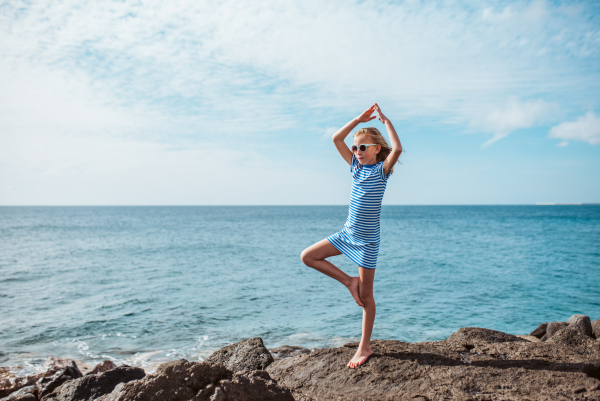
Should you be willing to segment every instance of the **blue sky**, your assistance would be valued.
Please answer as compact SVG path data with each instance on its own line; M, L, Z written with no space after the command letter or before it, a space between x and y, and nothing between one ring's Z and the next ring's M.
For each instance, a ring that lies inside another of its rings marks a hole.
M12 1L0 3L0 205L161 205L348 204L351 181L348 167L329 139L333 133L376 101L394 124L406 151L388 184L383 204L527 204L539 202L600 202L600 5L596 2L513 2L249 1L132 2L55 0L32 2ZM385 128L377 120L363 125Z

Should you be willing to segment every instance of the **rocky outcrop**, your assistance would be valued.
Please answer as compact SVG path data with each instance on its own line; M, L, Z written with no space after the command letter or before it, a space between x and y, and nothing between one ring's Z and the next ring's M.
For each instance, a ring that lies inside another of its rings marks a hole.
M255 401L292 401L293 399L290 391L279 385L264 371L243 371L235 373L218 363L202 362L189 362L184 359L162 364L153 375L148 375L142 379L123 384L117 386L112 393L98 398L97 401L142 401L154 399L164 401L192 400L197 401L221 401L232 400Z
M571 342L557 341L564 336L560 332L554 342L531 342L516 336L488 329L469 327L458 330L444 341L413 343L390 340L372 340L371 345L373 353L364 364L354 369L347 368L346 364L353 356L359 343L349 343L342 347L315 351L310 354L276 361L266 369L278 383L290 389L296 400L434 400L568 400L577 399L600 400L600 358L593 352L582 353L570 346ZM577 330L570 328L568 332L580 334Z
M226 346L218 350L209 356L204 362L221 363L234 372L245 370L262 370L275 361L269 351L264 345L261 337L255 337Z
M41 397L41 401L93 401L106 394L111 393L118 384L130 382L129 381L141 379L146 375L143 369L128 366L120 366L120 367L96 374L89 374L81 378L71 380L54 389L54 391L46 395Z

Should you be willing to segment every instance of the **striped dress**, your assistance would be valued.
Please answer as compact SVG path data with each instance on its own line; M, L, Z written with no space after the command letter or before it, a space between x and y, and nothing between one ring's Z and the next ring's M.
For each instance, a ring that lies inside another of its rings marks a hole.
M381 204L389 175L386 177L383 170L383 161L372 165L361 165L353 153L350 169L353 179L348 218L342 230L328 237L327 240L337 249L361 267L375 270L380 240L380 216Z

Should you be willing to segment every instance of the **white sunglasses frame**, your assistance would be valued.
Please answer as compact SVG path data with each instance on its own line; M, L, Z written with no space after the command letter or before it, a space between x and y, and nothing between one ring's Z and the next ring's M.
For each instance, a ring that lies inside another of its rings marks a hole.
M379 144L361 144L357 146L352 144L351 151L354 153L358 151L360 146L364 146L363 145L366 147L365 152L369 146L375 146ZM353 146L354 147L356 146L356 150L352 150Z

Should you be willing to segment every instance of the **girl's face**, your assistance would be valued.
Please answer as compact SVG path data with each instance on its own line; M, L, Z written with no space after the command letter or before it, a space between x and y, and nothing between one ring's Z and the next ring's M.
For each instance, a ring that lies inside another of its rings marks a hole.
M375 146L367 146L364 152L359 149L357 149L354 153L359 162L364 165L371 165L377 163L377 154L381 149L381 145L377 145ZM353 138L354 145L359 148L361 144L374 144L369 135L360 135Z

